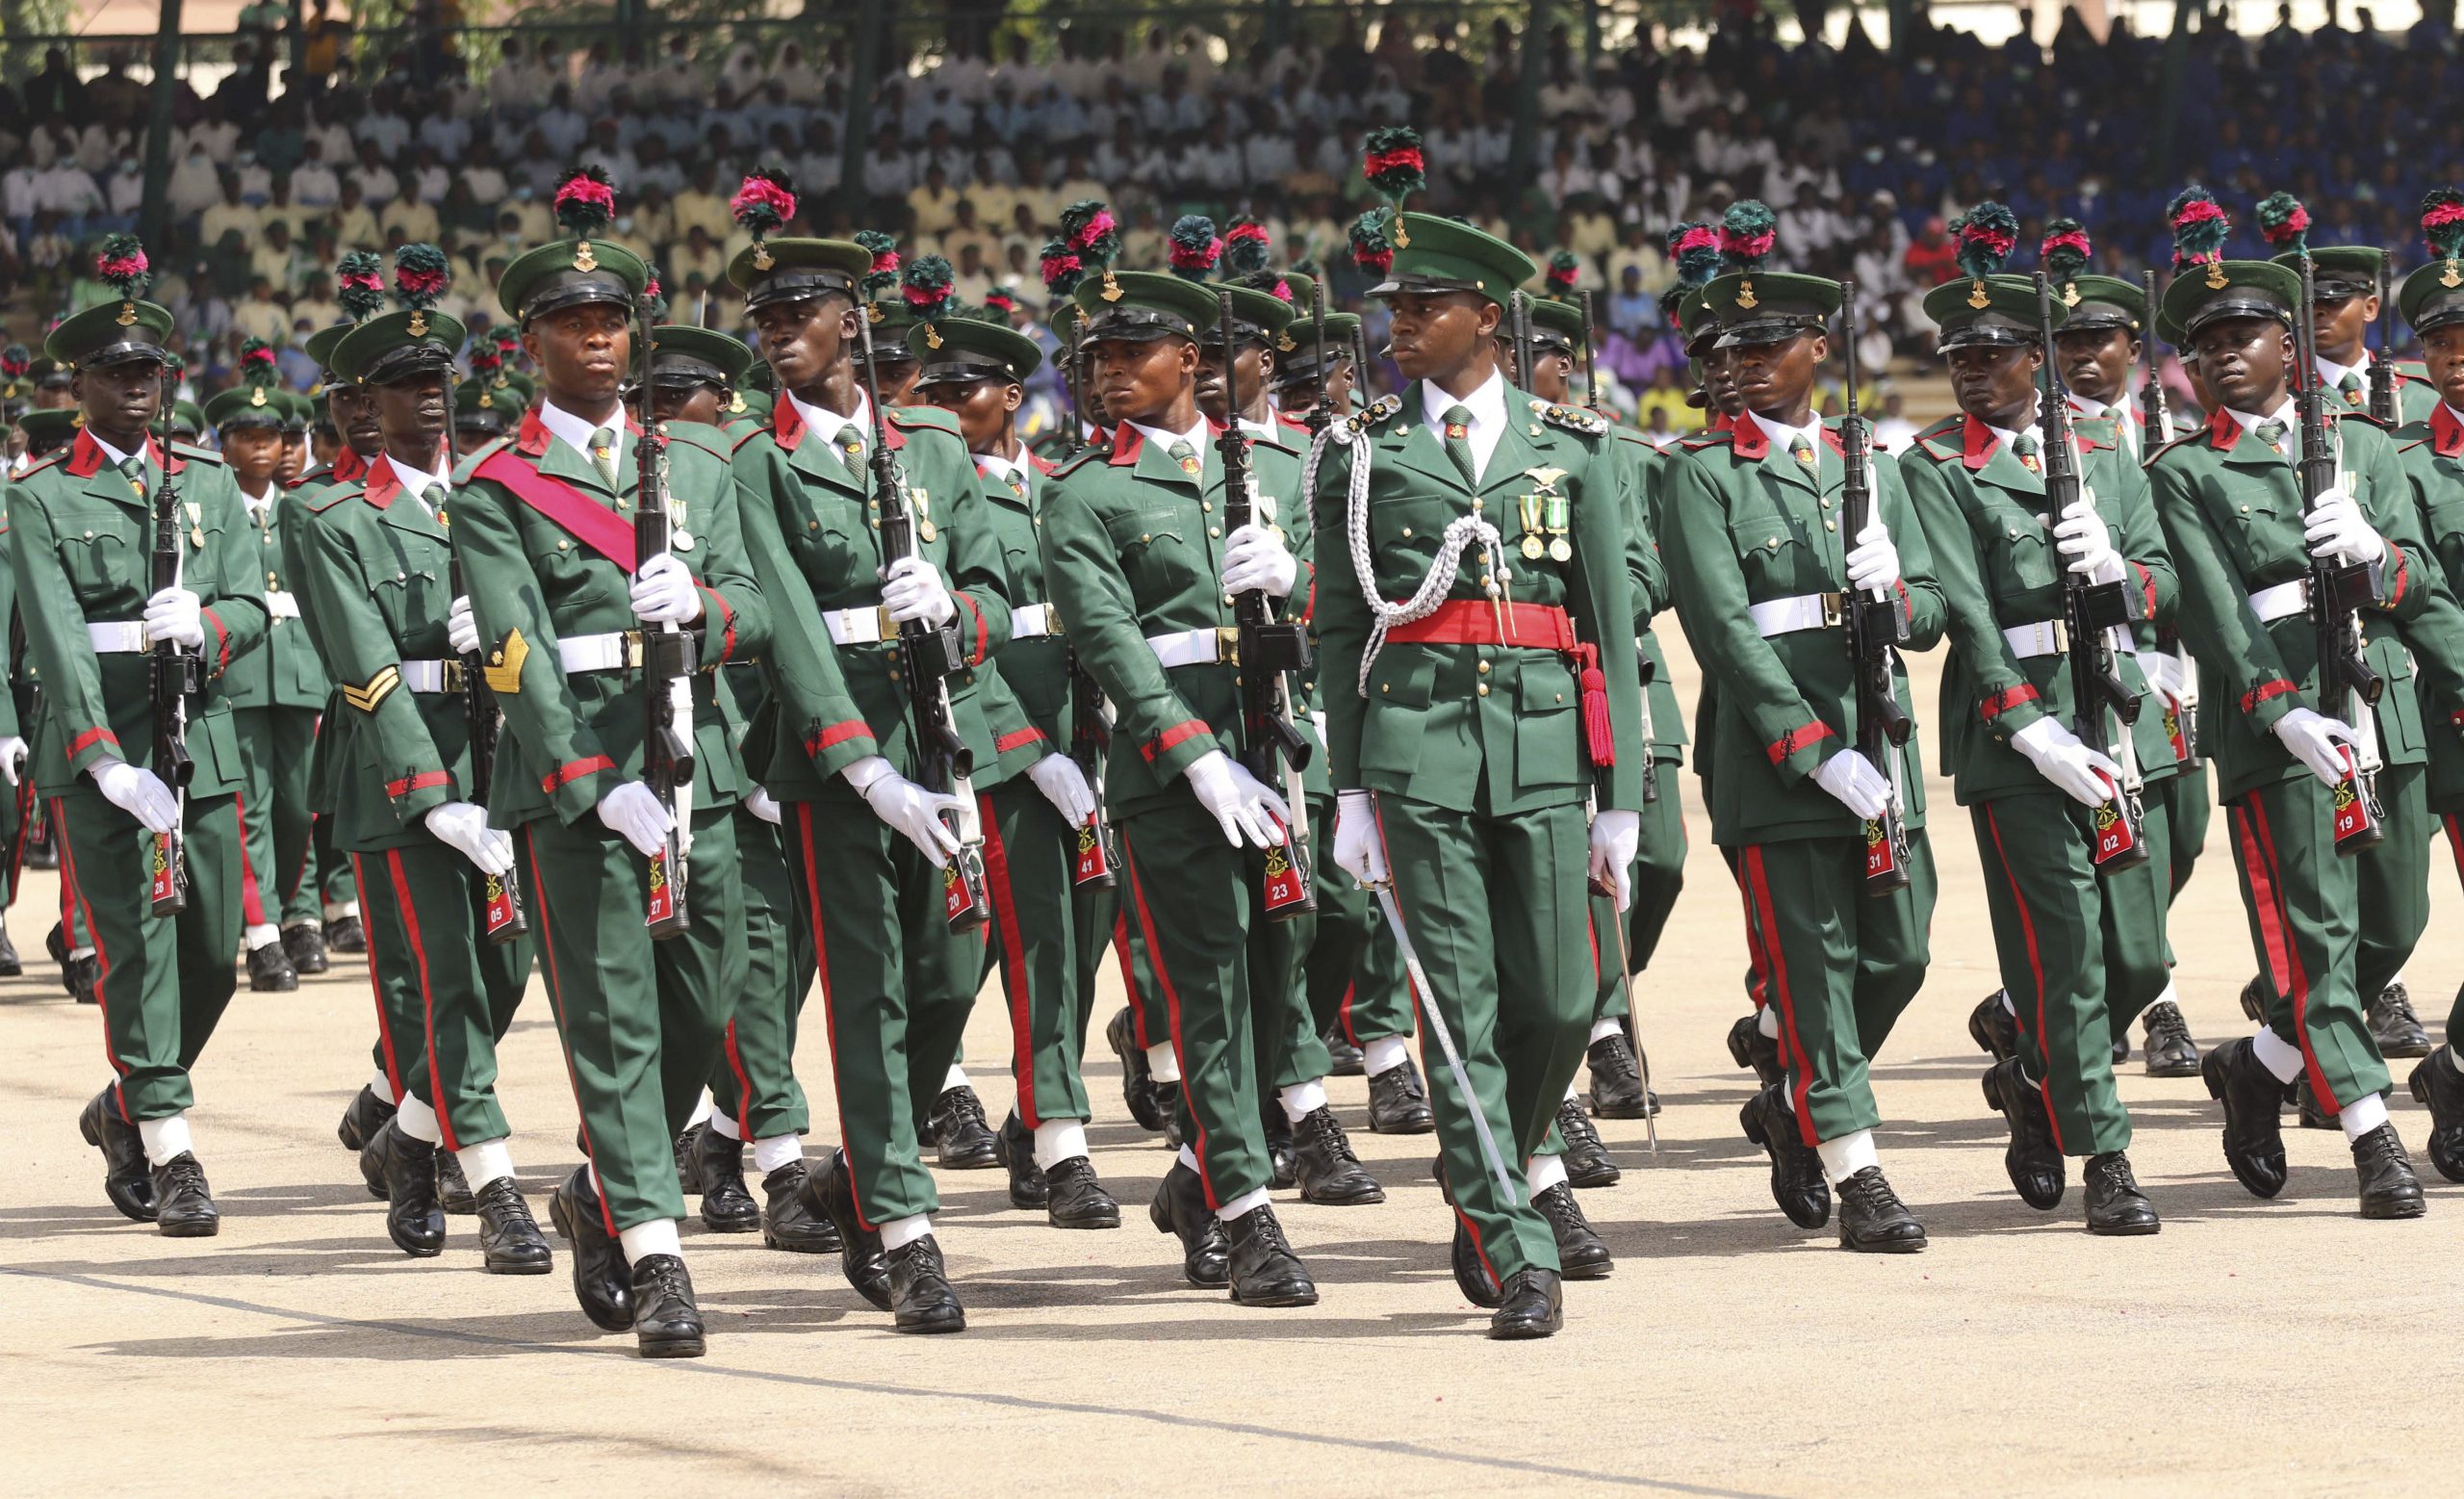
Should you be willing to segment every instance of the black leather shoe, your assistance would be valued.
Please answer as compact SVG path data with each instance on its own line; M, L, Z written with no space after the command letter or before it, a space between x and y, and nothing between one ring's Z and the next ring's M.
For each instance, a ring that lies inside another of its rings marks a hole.
M870 1304L885 1311L892 1309L889 1279L879 1232L863 1228L858 1219L845 1151L834 1149L826 1167L816 1173L809 1169L802 1192L803 1204L813 1214L828 1220L839 1237L842 1271L850 1285Z
M368 1085L363 1085L346 1108L337 1130L337 1136L344 1148L354 1152L360 1151L396 1114L398 1105L380 1100Z
M2267 1020L2267 1005L2270 994L2261 977L2254 976L2243 987L2239 996L2241 1006L2246 1017L2254 1022L2265 1023Z
M1560 1256L1563 1279L1575 1280L1605 1279L1613 1273L1613 1256L1583 1213L1569 1183L1558 1183L1533 1196L1533 1204L1549 1221Z
M1507 1280L1486 1334L1496 1340L1527 1340L1548 1337L1563 1329L1560 1276L1535 1267L1517 1273Z
M1465 1221L1458 1212L1454 1217L1454 1229L1450 1252L1450 1264L1459 1290L1474 1305L1486 1309L1499 1308L1503 1301L1503 1291L1483 1261Z
M680 1196L690 1198L701 1193L701 1174L699 1162L699 1146L702 1136L708 1132L708 1124L706 1119L689 1124L675 1137L672 1149L673 1158L678 1179Z
M1027 1129L1018 1114L1013 1111L995 1136L996 1158L1007 1169L1009 1200L1014 1207L1030 1210L1045 1207L1049 1202L1051 1189L1043 1172L1036 1166L1033 1156L1033 1132Z
M1898 1198L1878 1166L1865 1166L1839 1182L1839 1247L1857 1253L1908 1253L1922 1252L1929 1242L1923 1226Z
M1120 1228L1121 1218L1118 1202L1104 1189L1089 1158L1082 1155L1061 1159L1043 1176L1050 1189L1046 1208L1049 1225L1062 1229L1108 1229Z
M46 950L60 967L62 988L80 1004L97 1004L96 985L99 975L99 961L91 954L72 958L63 927L56 922L46 937Z
M1363 1049L1345 1037L1339 1027L1329 1027L1322 1038L1330 1058L1327 1076L1359 1076L1365 1073L1365 1054Z
M1588 1091L1593 1114L1604 1119L1642 1119L1649 1113L1645 1091L1634 1053L1622 1033L1604 1037L1589 1044L1586 1053L1590 1078Z
M1267 1307L1293 1307L1316 1305L1319 1296L1313 1280L1289 1243L1270 1205L1260 1205L1224 1226L1229 1251L1230 1299L1239 1305Z
M303 923L285 928L282 933L281 942L284 954L296 973L301 976L321 975L329 970L330 964L321 931L316 923Z
M442 1252L446 1229L445 1215L436 1193L437 1149L433 1144L412 1137L401 1128L398 1118L382 1128L365 1153L372 1155L381 1167L388 1190L386 1230L398 1249L415 1257L433 1257Z
M801 1158L781 1166L766 1174L762 1183L765 1201L758 1217L764 1244L771 1249L799 1253L838 1253L844 1246L837 1228L827 1215L816 1212L806 1190L810 1166Z
M2425 1215L2426 1201L2401 1141L2392 1123L2380 1124L2352 1142L2351 1149L2358 1178L2360 1215L2367 1219L2409 1219Z
M2155 1207L2139 1187L2126 1154L2118 1150L2091 1156L2083 1167L2087 1230L2092 1234L2115 1236L2145 1235L2160 1232L2161 1221Z
M1762 1035L1759 1026L1759 1011L1741 1016L1732 1026L1728 1035L1728 1049L1736 1066L1741 1069L1751 1069L1762 1087L1771 1087L1784 1081L1784 1070L1780 1063L1777 1038Z
M747 1188L743 1173L744 1142L723 1135L704 1123L688 1132L692 1134L692 1162L698 1188L702 1196L700 1214L706 1227L715 1233L749 1233L761 1227L761 1213Z
M2409 1077L2410 1094L2429 1112L2431 1127L2426 1152L2434 1168L2450 1181L2464 1182L2464 1077L2455 1067L2455 1054L2451 1044L2420 1062Z
M358 1153L358 1164L364 1183L372 1198L380 1202L389 1201L391 1196L383 1146L387 1132L392 1129L397 1114L388 1116L383 1124L371 1132Z
M2115 1034L2111 1044L2111 1062L2118 1067L2127 1061L2131 1053L2131 1044L2126 1030Z
M929 1233L886 1254L888 1283L896 1331L926 1334L963 1331L965 1323L963 1310L948 1279L943 1258L935 1236Z
M4 925L0 925L0 977L17 977L22 975L22 962Z
M437 1191L440 1205L449 1216L470 1216L477 1212L476 1199L469 1186L456 1153L452 1150L439 1150L435 1153Z
M298 987L298 977L278 942L250 949L246 956L250 991L260 993L295 992Z
M572 1245L572 1280L578 1305L594 1325L608 1332L628 1331L634 1325L635 1313L631 1275L615 1235L608 1231L586 1165L576 1169L551 1198L551 1222L556 1233Z
M2012 1135L2005 1152L2006 1173L2024 1202L2040 1210L2051 1210L2062 1202L2066 1183L2066 1162L2055 1144L2047 1104L2040 1090L2026 1081L2016 1057L1995 1063L1983 1077L1983 1094L1989 1107L2003 1115Z
M701 1357L706 1351L705 1329L688 1271L679 1255L662 1253L646 1255L630 1268L630 1289L635 1312L633 1323L639 1355L647 1358Z
M1978 1047L1992 1056L1997 1063L2016 1056L2018 1046L2015 1019L2005 1005L2005 991L1997 990L1981 1000L1971 1013L1967 1024L1968 1033Z
M367 942L361 919L354 916L346 916L323 922L323 938L328 952L350 955L364 955L367 951Z
M2390 984L2367 1004L2367 1025L2385 1058L2419 1058L2428 1056L2432 1044L2411 1002L2407 986L2400 981Z
M1380 1134L1412 1135L1431 1133L1434 1129L1433 1117L1417 1065L1407 1056L1402 1062L1369 1078L1369 1120L1372 1132Z
M1105 1032L1107 1043L1119 1060L1124 1102L1133 1119L1143 1128L1151 1132L1163 1130L1168 1115L1158 1103L1145 1051L1135 1044L1134 1017L1128 1007L1121 1008L1107 1024Z
M2255 1196L2272 1199L2286 1183L2286 1158L2280 1131L2283 1086L2256 1056L2251 1039L2244 1036L2206 1053L2200 1071L2209 1095L2224 1106L2223 1149L2226 1162L2241 1184Z
M2190 1077L2199 1074L2200 1051L2177 1004L2170 1000L2154 1003L2142 1018L2145 1037L2144 1073L2156 1077Z
M943 1091L930 1110L929 1124L937 1149L937 1163L944 1169L962 1170L989 1169L997 1165L993 1135L979 1097L969 1085Z
M1556 1123L1566 1144L1562 1158L1571 1185L1587 1189L1613 1186L1621 1179L1621 1174L1580 1103L1570 1098L1558 1106Z
M1270 1190L1291 1190L1299 1184L1299 1168L1294 1128L1279 1100L1271 1098L1266 1102L1263 1122L1265 1140L1270 1166Z
M202 1168L192 1153L184 1151L169 1162L151 1168L156 1213L155 1224L165 1237L212 1237L218 1232L219 1215Z
M1295 1155L1302 1201L1321 1205L1358 1205L1381 1202L1386 1199L1381 1186L1361 1165L1330 1105L1320 1105L1296 1125Z
M497 1177L474 1194L484 1272L497 1275L544 1275L553 1270L552 1251L512 1177Z
M96 1095L80 1113L79 1124L82 1138L104 1154L106 1166L105 1189L108 1202L124 1216L135 1222L154 1222L156 1217L155 1186L138 1127L124 1120L113 1100L113 1089L108 1087Z
M1189 1285L1202 1289L1218 1289L1229 1286L1229 1244L1221 1225L1205 1202L1203 1184L1195 1172L1177 1160L1168 1171L1150 1202L1149 1217L1157 1231L1176 1235L1184 1249L1184 1277Z
M1803 1143L1796 1120L1783 1099L1784 1083L1765 1088L1743 1104L1739 1122L1749 1141L1767 1150L1771 1162L1770 1186L1774 1201L1790 1221L1805 1229L1820 1228L1831 1220L1832 1197L1816 1150Z

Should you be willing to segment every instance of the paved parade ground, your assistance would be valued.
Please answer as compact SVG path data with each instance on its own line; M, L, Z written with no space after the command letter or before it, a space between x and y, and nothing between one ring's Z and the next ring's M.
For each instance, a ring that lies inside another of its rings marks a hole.
M1371 1136L1361 1079L1336 1080L1333 1098L1389 1202L1348 1210L1277 1203L1323 1295L1306 1311L1245 1310L1179 1284L1177 1249L1142 1211L1170 1157L1124 1118L1110 1054L1090 1056L1095 1162L1130 1223L1117 1232L1063 1233L1007 1206L999 1173L943 1174L939 1231L970 1326L962 1337L901 1338L843 1282L834 1257L795 1257L686 1223L685 1251L710 1329L708 1358L650 1365L576 1310L562 1244L552 1279L482 1276L470 1218L432 1263L396 1253L333 1124L369 1070L372 1006L360 959L286 995L240 995L199 1070L195 1138L225 1217L219 1238L171 1242L112 1211L74 1117L106 1070L97 1014L66 1002L40 949L57 887L34 874L11 919L29 974L0 989L0 1355L7 1361L7 1490L362 1493L463 1491L949 1493L1666 1491L1679 1493L2455 1492L2451 1413L2464 1372L2464 1194L2422 1159L2426 1116L2400 1086L2392 1108L2431 1198L2426 1220L2360 1222L2342 1136L2287 1127L2292 1184L2275 1202L2249 1198L2225 1171L2202 1084L2122 1073L2139 1177L2166 1218L2161 1237L2094 1241L2080 1231L2076 1165L2064 1209L2040 1216L2010 1191L1964 1019L1993 979L1982 888L1965 821L1934 788L1942 891L1931 979L1875 1069L1884 1164L1933 1237L1920 1257L1850 1256L1780 1217L1735 1115L1749 1089L1721 1046L1741 999L1742 923L1688 774L1689 883L1639 1007L1665 1112L1656 1157L1638 1122L1603 1124L1626 1180L1581 1199L1618 1257L1613 1280L1566 1287L1566 1332L1543 1343L1493 1344L1451 1282L1427 1139ZM2219 816L2203 866L2174 914L2184 1007L2203 1047L2246 1030L2234 998L2251 956ZM575 1111L537 985L501 1053L514 1152L535 1209L572 1164ZM2464 968L2463 906L2440 850L2430 935L2408 975L2432 1032ZM984 1003L968 1037L976 1083L996 1121L1009 1104L1004 1010ZM833 1137L825 1045L810 1024L799 1067L815 1094L816 1152ZM1914 661L1927 711L1938 657Z

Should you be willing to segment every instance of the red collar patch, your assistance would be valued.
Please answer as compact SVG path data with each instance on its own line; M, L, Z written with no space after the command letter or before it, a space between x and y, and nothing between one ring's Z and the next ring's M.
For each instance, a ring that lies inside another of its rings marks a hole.
M77 430L69 459L65 466L67 472L81 478L93 477L104 464L106 456L99 443L88 428L81 426ZM145 458L159 466L163 465L163 448L149 435L145 445ZM167 473L178 474L184 470L187 462L173 455L167 466Z
M2239 422L2220 403L2210 414L2208 425L2208 435L2211 446L2219 452L2230 452L2241 439L2244 429Z
M2433 411L2430 422L2433 450L2439 456L2451 458L2464 456L2464 422L2459 422L2451 408L2443 400Z

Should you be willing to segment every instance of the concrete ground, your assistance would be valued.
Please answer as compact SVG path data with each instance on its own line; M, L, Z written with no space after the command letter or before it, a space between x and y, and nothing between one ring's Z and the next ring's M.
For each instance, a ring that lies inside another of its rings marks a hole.
M557 1483L633 1492L1044 1493L1215 1491L1490 1493L1505 1489L1704 1493L2454 1492L2446 1423L2464 1369L2464 1191L2428 1172L2429 1216L2410 1223L2360 1222L2342 1136L2288 1128L2292 1184L2272 1203L2246 1195L2220 1159L2218 1112L2198 1083L2123 1074L2140 1177L2166 1216L2161 1237L2099 1242L2080 1232L2078 1197L2039 1215L2010 1191L1964 1018L1995 979L1973 843L1936 786L1941 889L1932 978L1875 1069L1886 1168L1933 1233L1920 1257L1852 1256L1780 1218L1735 1115L1748 1087L1722 1048L1746 962L1737 904L1685 776L1694 849L1685 895L1642 993L1643 1030L1665 1101L1656 1156L1638 1122L1604 1126L1626 1180L1583 1199L1619 1258L1612 1280L1569 1286L1567 1332L1542 1344L1493 1345L1450 1281L1427 1141L1368 1134L1360 1079L1331 1090L1389 1202L1352 1210L1278 1204L1323 1294L1310 1310L1248 1311L1179 1284L1176 1251L1142 1212L1169 1157L1124 1118L1109 1053L1090 1058L1097 1164L1129 1218L1117 1233L1061 1233L1008 1206L997 1173L943 1174L940 1234L970 1317L964 1336L904 1339L845 1285L834 1258L800 1258L688 1226L685 1249L711 1329L708 1358L651 1365L579 1317L565 1276L486 1278L465 1219L438 1261L397 1254L332 1126L369 1069L372 1002L356 959L290 995L240 995L200 1070L195 1134L226 1217L218 1239L170 1242L113 1212L73 1116L106 1075L97 1013L66 1003L39 951L57 887L36 874L11 917L30 972L0 989L0 1296L11 1491L47 1494L138 1480L185 1491L365 1494ZM2206 863L2174 912L2185 1006L2204 1045L2246 1031L2234 997L2253 963L2219 817ZM535 990L504 1048L503 1091L533 1207L573 1162L573 1112L547 1007ZM2439 853L2431 931L2409 974L2434 1030L2464 964L2459 894ZM984 1004L968 1039L995 1119L1009 1103L1003 1010ZM800 1062L830 1141L827 1051L812 1025ZM2399 1065L2395 1118L2419 1160L2426 1124Z

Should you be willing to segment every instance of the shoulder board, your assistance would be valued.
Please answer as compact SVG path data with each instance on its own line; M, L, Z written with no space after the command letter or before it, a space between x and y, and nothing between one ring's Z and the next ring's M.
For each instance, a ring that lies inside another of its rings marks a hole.
M2367 410L2349 409L2345 411L2327 413L2331 418L2341 421L2357 421L2384 430L2392 430L2391 426L2373 416Z
M1940 437L1947 434L1921 435L1911 444L1910 451L1920 453L1932 461L1942 463L1964 458L1964 445L1957 448L1940 446Z
M685 443L724 460L728 458L731 449L730 441L721 429L705 424L686 422L671 422L665 425L667 434L672 440Z
M1964 418L1959 413L1955 412L1938 419L1921 428L1916 435L1919 440L1941 437L1963 428Z
M1403 402L1399 395L1390 394L1384 396L1346 420L1345 426L1347 432L1355 434L1389 421L1401 411Z
M171 445L172 452L179 456L195 461L209 462L217 466L223 466L227 463L221 453L215 450L174 441Z
M1533 399L1528 401L1529 412L1543 421L1565 429L1591 436L1604 436L1610 430L1609 425L1604 419L1580 406L1553 403Z
M8 478L7 482L12 484L20 483L48 469L54 468L63 462L68 454L69 447L65 444L60 449L34 463L21 473Z
M1646 435L1636 429L1621 426L1616 426L1611 428L1612 435L1625 442L1650 449L1655 452L1658 451Z
M887 407L885 419L891 425L907 429L929 429L940 431L956 436L962 433L954 416L937 407Z
M330 464L321 462L305 470L287 488L293 493L324 482L331 470Z
M354 481L328 486L302 500L304 506L310 513L321 513L346 500L359 497L365 493L365 483Z
M1091 445L1073 456L1064 459L1054 468L1049 478L1063 478L1085 466L1091 461L1109 457L1109 449Z
M510 446L511 438L500 437L490 441L459 462L454 469L452 477L454 482L458 485L470 482L476 467L499 451Z
M757 424L732 438L730 450L731 454L740 452L743 447L759 437L774 435L771 426Z
M1679 446L1688 451L1700 451L1715 447L1729 445L1732 438L1732 432L1725 430L1715 432L1707 431L1693 437L1680 439Z
M2171 442L2162 444L2146 452L2142 461L2143 468L2152 464L2156 458L2174 450L2207 437L2209 428L2203 424L2180 432Z

